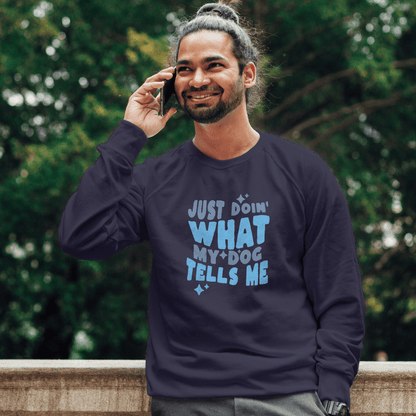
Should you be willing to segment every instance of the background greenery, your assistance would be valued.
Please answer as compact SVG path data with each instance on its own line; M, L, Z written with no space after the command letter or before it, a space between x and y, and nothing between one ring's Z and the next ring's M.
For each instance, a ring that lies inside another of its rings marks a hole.
M80 261L62 253L58 240L58 226L66 203L76 189L83 173L100 156L95 146L106 141L123 117L128 98L147 78L161 69L167 56L168 38L183 17L190 17L203 5L203 1L139 0L56 0L50 1L0 0L0 323L0 358L56 358L145 359L147 336L147 291L150 273L151 255L149 244L132 247L105 261ZM241 15L265 31L264 41L267 51L264 63L271 71L267 81L267 101L252 117L253 126L309 147L324 158L333 171L345 193L351 213L366 302L366 334L362 359L371 361L377 351L384 350L391 360L416 360L416 293L415 222L416 200L414 181L416 174L416 3L403 0L250 0L242 2ZM193 137L193 122L179 111L162 132L148 143L137 161L156 156Z

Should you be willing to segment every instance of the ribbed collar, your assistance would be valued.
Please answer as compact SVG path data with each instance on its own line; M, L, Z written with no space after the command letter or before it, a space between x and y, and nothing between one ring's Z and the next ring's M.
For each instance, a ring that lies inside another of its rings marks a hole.
M192 156L196 158L202 163L218 169L223 169L237 164L244 163L260 151L263 147L262 132L255 130L261 135L258 141L252 148L242 155L235 158L224 160L220 160L212 158L206 155L197 148L194 144L192 139L186 143L188 150Z

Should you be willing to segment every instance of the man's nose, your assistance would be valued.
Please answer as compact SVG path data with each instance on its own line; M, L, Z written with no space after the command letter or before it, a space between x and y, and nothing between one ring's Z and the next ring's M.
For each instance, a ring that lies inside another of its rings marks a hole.
M209 84L210 80L206 73L206 72L199 68L195 70L195 71L192 78L189 83L192 87L198 88L203 85Z

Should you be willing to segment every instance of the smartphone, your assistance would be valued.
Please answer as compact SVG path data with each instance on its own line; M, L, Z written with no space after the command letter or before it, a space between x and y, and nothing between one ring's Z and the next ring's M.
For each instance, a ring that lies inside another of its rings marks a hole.
M165 84L161 91L160 111L160 115L163 116L165 113L166 109L166 105L171 96L175 93L174 86L177 72L176 71L176 67L174 67L175 70L171 79L165 81Z

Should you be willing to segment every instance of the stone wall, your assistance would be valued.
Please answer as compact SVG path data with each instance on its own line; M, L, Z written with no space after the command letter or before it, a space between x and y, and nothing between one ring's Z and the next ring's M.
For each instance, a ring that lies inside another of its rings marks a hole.
M145 360L0 360L0 415L7 416L78 416L119 415L150 416L150 405L151 399L146 392ZM361 362L357 376L351 389L351 413L355 416L385 416L389 415L412 416L416 415L416 362Z

